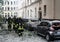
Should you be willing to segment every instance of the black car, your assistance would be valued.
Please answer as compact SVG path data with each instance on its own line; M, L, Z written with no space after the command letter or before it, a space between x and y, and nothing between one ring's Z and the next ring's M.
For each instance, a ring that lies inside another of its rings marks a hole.
M35 33L39 34L45 37L47 39L45 40L51 41L49 40L59 39L60 37L60 21L54 20L56 21L40 21L42 22L38 25L37 26L35 30Z

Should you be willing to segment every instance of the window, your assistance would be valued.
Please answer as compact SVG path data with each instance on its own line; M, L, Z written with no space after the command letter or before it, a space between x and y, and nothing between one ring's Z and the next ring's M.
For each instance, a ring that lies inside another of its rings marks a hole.
M2 1L2 5L4 5L4 1Z
M2 10L4 10L4 7L2 7Z
M6 13L5 16L6 17L7 17Z
M30 10L30 17L32 17L32 12L34 11Z
M11 10L13 10L13 7L11 7Z
M15 0L14 3L15 5Z
M5 0L5 4L6 6L6 2Z
M29 0L27 0L27 1L29 5Z
M13 4L12 0L11 2L11 6Z
M13 17L12 13L11 16L12 17Z
M37 15L36 16L37 13L37 8L35 8L35 18Z
M41 21L40 26L48 26L48 23L46 22L42 22Z
M46 5L44 5L44 16L46 16Z
M28 17L29 15L29 9L28 11Z
M9 16L10 12L9 14L8 12L8 18Z
M8 6L8 12L10 10Z
M41 10L41 7L39 7L39 10Z
M15 6L14 9L15 11Z
M60 26L60 22L56 22L54 23L51 24L55 26Z
M9 6L9 1L7 1L8 3Z

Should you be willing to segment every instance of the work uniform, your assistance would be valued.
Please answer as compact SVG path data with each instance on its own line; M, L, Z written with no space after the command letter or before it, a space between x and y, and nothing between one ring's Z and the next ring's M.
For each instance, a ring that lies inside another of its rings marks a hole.
M16 21L16 17L14 17L13 20L13 30L15 30Z
M18 30L18 34L21 35L22 35L23 30L24 31L23 25L23 21L20 17L18 20L18 26L19 24Z
M8 30L11 31L11 26L12 22L10 16L8 19Z
M21 36L23 31L24 31L24 30L23 26L21 29L21 26L19 26L18 31L19 36Z
M18 24L16 24L15 27L15 31L17 34L18 30Z

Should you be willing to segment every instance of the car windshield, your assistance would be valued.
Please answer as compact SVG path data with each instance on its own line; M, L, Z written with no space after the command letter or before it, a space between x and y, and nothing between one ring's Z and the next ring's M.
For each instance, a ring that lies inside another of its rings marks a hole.
M52 26L55 30L59 30L60 28L60 22L54 22L53 21Z
M60 22L55 22L51 25L58 27L60 27Z

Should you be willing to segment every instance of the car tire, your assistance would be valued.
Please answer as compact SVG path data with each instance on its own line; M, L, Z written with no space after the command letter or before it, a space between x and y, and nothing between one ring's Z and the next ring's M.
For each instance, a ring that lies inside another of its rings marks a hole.
M48 33L45 37L47 41L54 41L54 39L55 38L51 37Z
M52 39L48 33L46 36L46 40L48 41L52 41Z

